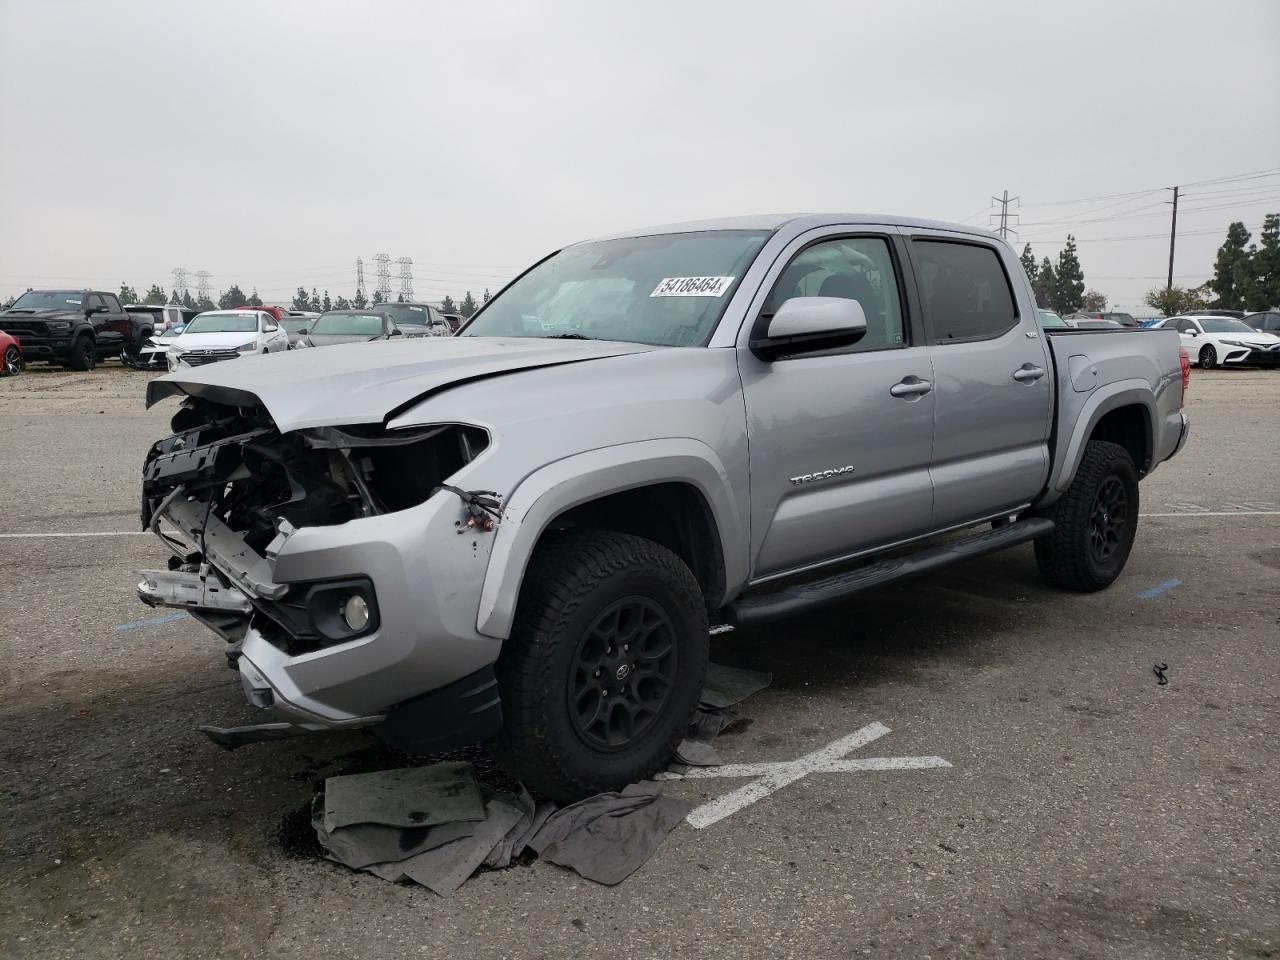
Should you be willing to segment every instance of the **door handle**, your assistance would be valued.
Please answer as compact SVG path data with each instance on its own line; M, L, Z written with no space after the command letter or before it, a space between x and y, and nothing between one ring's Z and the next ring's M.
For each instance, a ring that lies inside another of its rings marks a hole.
M1024 365L1013 373L1013 379L1020 382L1032 382L1037 380L1044 376L1047 370L1029 363Z
M892 396L900 398L911 398L926 395L932 391L932 382L910 375L891 387L889 392Z

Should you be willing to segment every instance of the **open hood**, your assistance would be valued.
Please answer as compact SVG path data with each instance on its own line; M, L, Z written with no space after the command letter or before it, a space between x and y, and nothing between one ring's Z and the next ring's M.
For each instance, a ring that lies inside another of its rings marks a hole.
M147 406L172 395L184 394L242 407L262 403L281 432L324 426L383 422L392 414L448 386L525 369L580 362L654 350L652 346L632 343L524 338L451 337L447 338L405 338L352 344L340 350L308 349L238 359L232 363L216 363L159 377L147 386Z

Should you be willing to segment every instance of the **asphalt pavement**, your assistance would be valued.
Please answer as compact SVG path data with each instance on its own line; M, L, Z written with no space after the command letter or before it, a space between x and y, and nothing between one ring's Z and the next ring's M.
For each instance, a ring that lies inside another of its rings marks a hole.
M322 860L304 822L313 787L327 776L400 763L365 735L325 736L222 752L194 730L199 722L252 722L216 637L190 620L143 607L133 595L137 569L164 564L164 549L137 529L138 470L148 445L165 433L171 401L147 412L141 399L148 375L108 365L83 375L35 367L0 386L0 955L6 957L605 957L938 957L1261 958L1280 954L1280 371L1195 371L1188 406L1194 429L1187 449L1141 485L1144 519L1126 573L1106 592L1082 597L1042 586L1028 546L869 595L829 613L714 639L716 660L773 672L774 685L742 706L749 723L717 743L729 763L793 762L870 725L877 735L844 759L939 757L946 765L809 764L804 775L700 829L682 825L644 868L619 887L604 888L543 862L479 874L448 900ZM712 778L671 782L666 789L697 804L714 804L749 780ZM1153 663L1166 663L1168 685L1158 685Z

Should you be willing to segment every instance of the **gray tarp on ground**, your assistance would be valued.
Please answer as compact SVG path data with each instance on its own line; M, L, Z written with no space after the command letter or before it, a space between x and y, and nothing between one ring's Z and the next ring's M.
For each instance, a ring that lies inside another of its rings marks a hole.
M454 762L329 778L326 782L323 823L327 831L359 823L373 823L402 827L419 827L458 821L481 820L485 817L484 801L471 764Z

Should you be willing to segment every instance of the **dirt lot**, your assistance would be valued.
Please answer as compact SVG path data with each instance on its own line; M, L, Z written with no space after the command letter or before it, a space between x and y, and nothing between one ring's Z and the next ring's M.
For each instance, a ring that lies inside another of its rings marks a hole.
M793 760L876 720L892 731L854 756L942 756L950 768L812 774L706 829L680 828L644 868L619 888L599 887L545 863L478 875L447 901L320 860L298 815L324 776L398 762L358 734L219 751L193 730L199 722L251 720L215 637L189 620L158 620L133 597L134 570L163 563L163 549L136 529L138 470L147 445L164 433L170 406L143 410L144 375L108 365L85 375L36 368L0 384L0 791L0 956L9 957L710 957L1280 957L1280 372L1195 372L1189 405L1194 431L1188 449L1144 483L1140 539L1123 578L1102 595L1065 596L1039 584L1028 547L868 596L831 614L716 639L717 660L774 672L774 686L746 703L750 726L720 743L727 761ZM673 783L668 789L697 802L718 798L742 782L711 779ZM1169 685L1157 686L1152 662L1167 662Z

